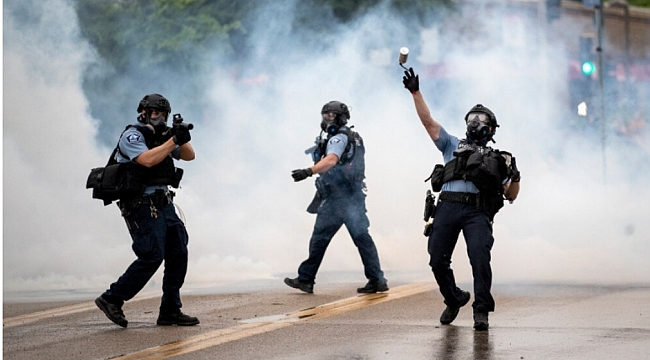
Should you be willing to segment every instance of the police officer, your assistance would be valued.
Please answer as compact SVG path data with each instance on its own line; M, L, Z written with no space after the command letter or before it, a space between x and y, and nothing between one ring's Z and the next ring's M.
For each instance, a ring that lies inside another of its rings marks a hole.
M486 145L494 135L498 126L495 115L488 108L479 104L473 107L464 118L467 126L466 138L462 140L450 134L432 117L419 89L419 77L410 67L403 78L403 84L412 94L418 116L437 148L442 152L445 164L436 166L431 178L433 191L441 191L428 241L431 268L447 307L440 317L441 324L450 324L457 316L460 308L470 301L470 293L458 288L450 265L452 253L462 229L473 274L475 299L473 303L474 325L475 330L488 330L488 313L494 311L495 304L491 292L492 273L490 263L493 242L492 223L494 215L503 205L504 197L511 202L515 200L519 191L521 177L514 158L509 153L494 150Z
M146 186L141 196L128 199L121 199L118 203L133 241L132 248L138 258L127 269L125 273L94 301L112 322L126 328L128 323L122 310L123 303L134 297L146 284L164 261L165 267L162 287L163 291L157 325L197 325L200 321L195 317L189 316L181 312L180 290L185 278L188 260L188 235L184 224L177 215L172 200L174 193L169 190L169 186L177 187L183 170L174 167L174 160L194 161L195 154L191 144L190 127L181 121L172 128L166 126L171 110L169 101L160 94L149 94L142 99L137 109L139 114L138 123L127 127L120 137L116 153L116 160L120 163L134 162L134 168Z
M299 266L297 279L285 278L284 282L289 286L308 293L313 293L313 287L316 274L323 259L326 249L336 232L345 224L360 255L368 281L365 286L357 289L357 293L373 293L386 291L389 289L381 267L376 247L368 231L369 221L366 214L365 197L365 169L364 156L365 150L361 136L346 125L350 117L349 109L343 102L331 101L324 105L321 112L322 117L321 128L328 138L317 137L316 146L306 151L312 154L314 165L308 168L291 171L295 182L301 181L315 174L320 174L316 181L317 193L307 212L318 213L309 245L309 257Z

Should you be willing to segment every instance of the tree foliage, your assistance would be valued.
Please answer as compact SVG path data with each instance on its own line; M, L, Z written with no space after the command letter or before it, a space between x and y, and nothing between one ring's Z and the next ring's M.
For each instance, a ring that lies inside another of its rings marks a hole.
M260 38L250 36L249 28L264 26L265 21L273 20L287 25L291 35L299 41L304 40L305 46L327 46L327 38L333 36L332 26L347 25L381 5L411 21L439 6L450 6L451 0L217 0L74 0L81 33L95 49L101 60L100 64L90 67L85 71L83 87L93 116L101 119L99 132L111 137L124 127L124 116L134 113L134 106L145 93L161 92L185 109L200 109L208 77L204 76L216 59L237 64L246 63L247 57L270 53L257 51L261 44L279 54L289 42L280 40L276 43L259 44ZM284 18L282 12L270 14L266 10L286 7L294 10ZM267 58L264 63L270 66L281 59ZM267 16L281 16L272 19ZM322 41L313 41L316 37Z
M179 70L191 71L200 64L201 56L209 47L226 53L232 51L232 45L229 41L232 33L242 30L241 19L252 6L253 0L228 1L224 0L77 0L77 12L82 33L97 50L100 56L120 71L130 67L147 68L153 65L172 65ZM128 57L123 54L135 53L137 56Z
M193 71L203 60L200 55L208 53L234 54L234 49L245 44L246 30L242 24L251 10L263 5L266 1L242 0L77 0L76 7L82 33L97 50L100 56L120 72L130 68L147 68L153 65L162 65L173 66L176 70ZM307 2L298 1L299 6L308 7L311 12L294 24L298 26L309 26L309 20L318 22L319 11L329 12L338 21L344 23L363 15L372 9L386 2L386 0L315 0ZM438 7L450 7L453 0L387 0L388 4L395 12L407 15L420 15ZM138 56L123 56L133 53Z
M650 7L650 0L628 0L629 5L643 7Z
M330 9L335 17L345 22L363 14L377 6L384 4L385 0L316 0L314 2ZM454 1L450 0L387 0L390 7L398 13L407 14L423 14L431 10L441 7L452 7Z

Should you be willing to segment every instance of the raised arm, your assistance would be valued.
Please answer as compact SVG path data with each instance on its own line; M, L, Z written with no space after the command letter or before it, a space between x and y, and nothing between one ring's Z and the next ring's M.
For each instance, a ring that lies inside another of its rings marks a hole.
M436 140L439 138L441 129L441 124L436 121L431 115L428 107L424 100L422 95L420 91L416 91L418 92L412 93L417 113L422 123L432 140Z
M408 89L412 94L417 114L430 137L434 141L439 138L441 129L441 124L436 121L431 115L430 111L419 89L419 75L415 75L414 70L410 67L409 70L404 72L403 82L406 89Z

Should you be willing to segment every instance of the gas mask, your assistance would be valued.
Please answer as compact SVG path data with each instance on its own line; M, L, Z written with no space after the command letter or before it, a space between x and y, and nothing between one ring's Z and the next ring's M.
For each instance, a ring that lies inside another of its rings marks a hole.
M331 113L326 113L322 114L321 129L325 132L330 135L332 135L336 133L340 126L338 120L338 115L330 112Z
M466 134L467 138L477 142L487 142L491 132L490 129L488 115L483 113L474 112L467 115L467 130Z
M168 114L163 112L159 114L159 116L155 118L151 118L151 115L149 115L149 123L154 127L156 135L157 134L162 134L167 128L167 120Z

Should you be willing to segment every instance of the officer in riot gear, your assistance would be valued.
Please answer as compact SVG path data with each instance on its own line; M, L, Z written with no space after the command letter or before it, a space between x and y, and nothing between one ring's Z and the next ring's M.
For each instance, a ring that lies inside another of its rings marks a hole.
M119 163L132 162L145 186L141 194L134 197L120 199L118 203L133 241L132 248L138 258L127 269L125 273L94 301L110 320L122 327L126 327L128 323L122 310L123 304L135 296L147 283L164 261L165 268L162 287L163 291L157 325L195 325L199 323L198 319L181 312L180 290L186 275L188 259L188 236L184 223L177 216L173 202L174 193L169 187L178 188L182 174L182 170L174 166L174 160L192 161L196 157L190 142L191 124L185 124L179 114L175 115L174 126L168 128L167 123L171 110L170 102L160 94L145 95L138 105L138 123L127 127L120 137L114 159Z
M416 111L429 136L443 155L445 165L436 165L430 178L433 191L440 192L428 237L428 249L431 268L447 306L440 318L441 324L450 324L457 316L461 307L470 301L470 293L457 287L451 266L451 257L461 230L466 242L474 279L475 298L473 303L474 325L475 330L485 330L489 327L488 313L494 311L495 304L491 292L492 275L490 261L493 242L492 223L495 215L503 205L504 200L514 201L518 195L521 176L514 157L509 153L493 149L487 145L493 138L499 125L493 112L481 104L472 107L465 117L467 129L463 140L448 133L432 116L419 89L419 78L410 67L403 77L403 84L412 94Z
M298 267L298 278L285 278L284 282L289 286L312 294L316 275L330 241L343 224L345 225L361 257L368 281L365 286L357 289L357 293L373 293L387 291L388 285L381 268L376 246L368 231L369 221L366 214L365 197L365 166L364 159L365 149L362 138L347 125L350 115L349 109L343 102L331 101L324 105L321 112L322 117L321 126L322 133L326 133L326 138L319 136L314 147L307 150L314 160L314 165L308 168L293 170L291 175L296 182L304 180L314 174L320 174L316 181L317 193L307 211L317 215L309 246L309 257Z

